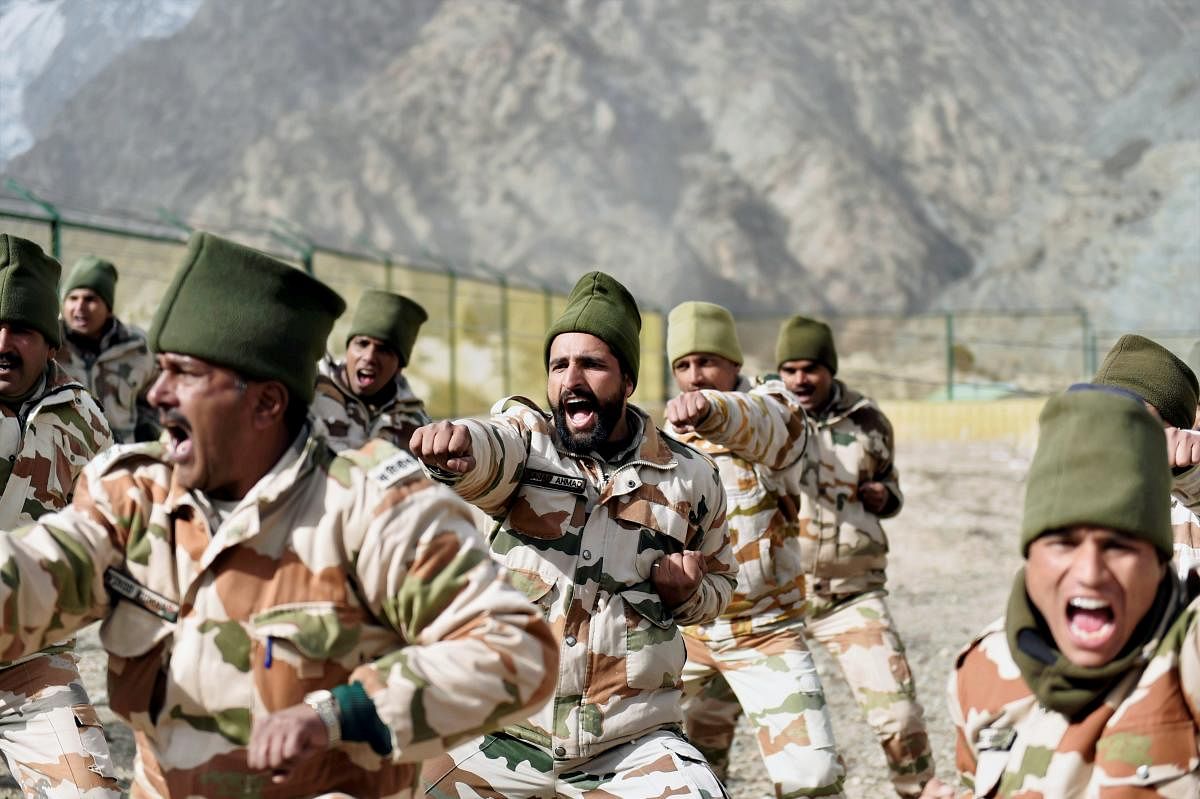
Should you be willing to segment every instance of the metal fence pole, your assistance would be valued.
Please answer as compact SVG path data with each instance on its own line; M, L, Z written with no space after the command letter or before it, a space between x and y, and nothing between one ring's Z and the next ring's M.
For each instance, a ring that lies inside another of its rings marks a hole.
M1091 353L1089 345L1092 339L1091 327L1089 316L1086 310L1081 308L1079 312L1081 319L1081 348L1083 371L1083 380L1088 380L1093 371L1089 368L1091 365Z
M955 361L954 350L954 317L953 313L945 313L945 320L946 367L946 396L947 400L954 400Z
M51 203L39 197L30 189L12 178L7 178L6 185L9 189L17 193L30 202L37 205L43 209L49 217L49 221L51 237L51 255L56 259L61 260L61 217L56 207Z
M456 418L458 414L457 367L457 322L456 315L457 297L457 276L453 267L447 266L448 284L448 331L447 335L449 346L449 394L450 418Z

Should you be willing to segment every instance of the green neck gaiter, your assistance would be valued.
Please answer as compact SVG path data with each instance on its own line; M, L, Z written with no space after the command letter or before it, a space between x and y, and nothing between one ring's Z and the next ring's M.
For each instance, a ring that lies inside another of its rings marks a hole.
M1084 667L1073 664L1057 649L1043 617L1029 599L1025 586L1025 575L1023 569L1018 572L1009 600L1005 623L1007 640L1011 654L1025 682L1043 706L1076 721L1095 709L1111 689L1143 656L1143 648L1161 631L1167 628L1181 609L1179 583L1170 571L1163 580L1151 608L1135 629L1125 647L1112 662L1098 667Z

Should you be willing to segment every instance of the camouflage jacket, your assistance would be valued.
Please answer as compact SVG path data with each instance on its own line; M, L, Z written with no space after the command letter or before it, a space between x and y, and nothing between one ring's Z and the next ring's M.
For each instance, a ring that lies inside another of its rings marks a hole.
M87 352L75 344L64 325L62 329L62 344L55 358L63 370L87 389L103 408L116 443L132 443L135 439L135 431L142 428L142 439L152 439L158 428L156 412L146 402L145 396L157 373L154 356L150 351L144 333L136 328L127 326L114 317L112 327L103 335L98 353Z
M6 476L0 496L0 530L11 530L64 507L71 501L76 479L93 456L112 445L112 437L102 412L93 399L82 387L51 362L48 367L42 388L15 413L7 405L0 405L0 470ZM44 648L44 653L67 650L71 643L60 641ZM15 665L36 656L4 658L3 667Z
M891 424L873 401L835 381L834 395L826 409L814 419L818 447L812 457L816 458L815 493L810 494L802 509L801 546L815 613L840 598L885 586L888 543L880 520L898 514L903 501L893 460L894 440ZM858 499L858 486L867 481L882 482L891 496L881 515L868 512Z
M1200 793L1200 602L1198 597L1169 624L1165 619L1133 669L1112 688L1101 706L1076 723L1039 705L1010 656L1003 619L992 624L959 655L950 682L950 711L957 729L956 762L963 796L1032 799L1097 799L1150 796L1195 798Z
M702 451L716 462L726 494L729 533L738 568L737 587L721 618L708 624L687 628L686 633L702 640L719 641L755 632L802 617L807 609L804 573L799 544L799 511L802 501L805 470L813 467L804 456L810 432L803 410L781 382L771 381L752 389L744 377L733 392L703 391L712 409L695 432L679 433L668 425L667 434Z
M661 435L643 411L627 405L639 434L626 453L607 464L598 458L572 454L558 445L552 419L526 398L512 398L498 402L489 421L463 420L471 435L476 467L462 476L444 477L460 495L500 522L490 537L492 550L512 572L514 582L543 610L560 645L560 672L553 702L527 721L507 728L509 733L547 749L557 760L590 757L641 734L682 721L680 679L686 650L678 624L697 624L715 619L727 604L735 583L736 569L726 531L726 501L714 463L696 451ZM703 552L708 572L695 594L681 606L668 610L652 586L651 567L663 555L688 549Z
M408 795L418 775L415 763L483 730L526 716L549 697L557 664L550 629L526 600L503 579L472 524L469 509L447 490L422 478L416 459L379 440L337 457L319 437L301 434L286 454L218 524L221 515L203 495L179 487L160 443L115 446L85 468L71 506L15 533L0 535L1 646L7 656L19 655L99 618L101 642L108 653L110 706L132 726L138 745L134 796L287 797L341 790L354 795ZM390 734L391 757L379 757L367 743L345 743L298 765L286 784L272 785L269 774L248 772L246 747L255 718L298 704L307 692L360 681Z
M393 398L380 408L372 408L355 395L344 383L343 364L326 355L320 362L314 397L310 412L334 450L360 447L370 438L381 438L407 451L412 431L431 422L422 402L412 391L406 378L398 374L396 379L397 389Z

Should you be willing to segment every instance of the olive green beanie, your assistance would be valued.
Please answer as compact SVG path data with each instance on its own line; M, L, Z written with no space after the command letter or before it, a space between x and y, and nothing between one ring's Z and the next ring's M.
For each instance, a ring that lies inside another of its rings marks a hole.
M837 373L838 362L832 330L826 323L799 315L796 315L784 322L779 331L776 347L776 367L791 360L811 360L825 365L833 375Z
M1163 429L1136 399L1083 384L1048 400L1039 418L1039 441L1028 474L1021 539L1021 554L1027 554L1030 543L1045 532L1075 525L1090 525L1113 529L1152 543L1167 560L1173 555L1173 540L1169 511L1171 478Z
M706 302L694 301L680 304L671 311L668 317L667 346L668 357L671 364L684 356L694 353L709 353L718 355L738 365L742 365L744 360L733 317L729 311L722 306Z
M34 242L6 234L0 234L0 321L21 323L41 333L51 347L61 346L57 289L61 271L60 263L48 255Z
M545 337L544 358L548 366L551 345L555 337L563 333L580 332L591 334L604 341L628 370L636 384L640 363L640 341L641 317L635 300L624 286L608 274L594 270L580 278L569 295L564 312L551 326Z
M1120 338L1106 356L1092 382L1127 389L1155 407L1165 422L1177 428L1191 428L1195 419L1199 387L1196 375L1181 359L1154 341L1136 334L1126 334Z
M385 342L399 355L401 368L408 364L421 325L429 318L424 308L414 301L401 295L379 290L367 290L363 294L355 311L347 338L347 345L354 336L365 335Z
M114 307L116 285L118 278L117 270L112 263L94 256L85 256L77 261L63 284L62 295L64 299L73 290L83 288L91 289L105 302L110 312Z
M148 334L152 350L191 355L235 370L253 380L278 380L307 404L312 402L317 363L336 318L345 310L345 303L332 289L300 270L260 252L202 231L192 234L182 262L161 301Z

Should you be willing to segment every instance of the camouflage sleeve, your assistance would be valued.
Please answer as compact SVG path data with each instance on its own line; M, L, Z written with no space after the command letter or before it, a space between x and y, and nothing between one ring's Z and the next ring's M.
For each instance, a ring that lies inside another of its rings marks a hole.
M700 510L699 530L688 544L689 549L697 550L705 555L706 573L698 589L686 602L671 611L680 625L690 625L706 623L715 619L722 613L729 602L735 587L738 567L729 538L726 515L726 496L715 465L705 487L697 486L697 493L701 498L697 505Z
M1180 474L1173 477L1172 484L1172 492L1186 508L1194 513L1200 514L1200 466L1193 466Z
M890 422L880 409L870 406L876 418L870 427L875 428L868 437L868 444L866 454L873 462L873 473L870 478L883 484L889 493L889 499L882 511L878 514L879 518L889 518L898 514L902 508L904 499L899 483L899 474L894 462L895 444L894 430Z
M1187 626L1181 647L1179 659L1179 677L1185 700L1197 729L1200 729L1200 598L1195 598L1184 612L1189 618L1184 622Z
M472 454L477 464L472 470L462 475L453 475L427 470L431 477L449 486L461 497L479 508L490 516L497 516L503 513L519 483L529 452L530 429L518 411L495 415L487 421L461 420L456 423L468 427L472 442Z
M762 464L773 470L782 470L797 462L804 454L809 434L807 419L803 410L782 387L782 383L769 382L754 389L753 393L704 390L703 394L712 409L696 430L711 442L725 446L735 454L751 462Z
M976 757L966 734L966 721L962 706L962 696L960 692L960 670L956 668L950 674L948 682L948 709L955 732L955 761L961 799L968 799L974 795L974 776L977 765Z
M509 584L475 529L467 508L444 487L419 478L390 489L369 524L354 564L360 590L371 611L396 630L406 646L353 672L351 679L361 682L391 736L393 759L416 762L445 750L456 742L528 716L551 696L557 676L558 656L550 628L535 608Z
M112 506L110 489L122 481L102 483L99 469L94 465L87 467L75 487L72 506L39 518L38 523L12 532L0 532L0 660L10 660L37 651L104 616L109 602L103 579L106 568L122 558L122 549L115 544L118 513ZM116 490L120 501L131 501L123 488Z

